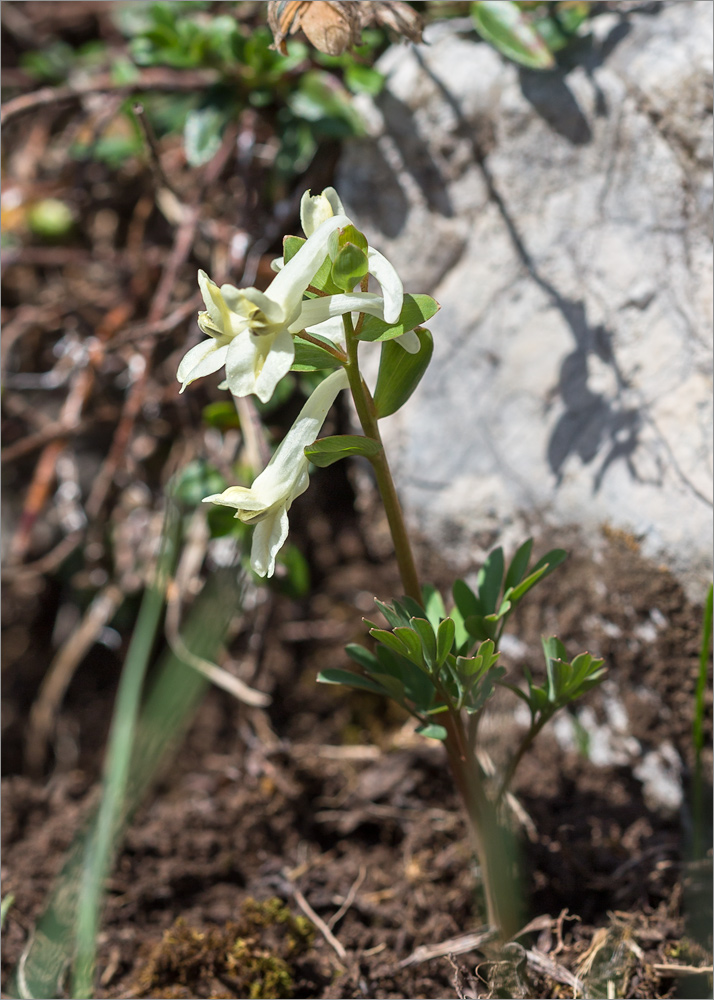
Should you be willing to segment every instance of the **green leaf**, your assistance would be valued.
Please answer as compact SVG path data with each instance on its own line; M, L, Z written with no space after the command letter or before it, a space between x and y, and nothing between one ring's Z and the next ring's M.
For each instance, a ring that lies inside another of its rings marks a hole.
M322 468L327 467L339 460L351 456L363 456L369 458L381 451L381 445L373 439L358 435L337 435L318 439L314 443L305 447L304 452L306 457L315 465Z
M430 362L433 350L433 339L429 331L424 329L416 329L420 344L420 350L415 354L410 354L397 344L390 342L382 344L380 364L374 398L377 417L381 419L394 413L407 401L416 388Z
M218 151L221 144L221 134L228 117L226 111L210 105L203 108L190 110L186 118L184 129L184 145L187 162L193 167L201 166L211 160Z
M495 623L488 621L483 615L471 615L466 617L464 624L469 634L474 638L480 641L484 641L494 638L497 630Z
M396 324L389 324L371 315L366 315L359 333L359 340L372 342L390 340L423 324L436 314L440 307L434 299L424 294L404 295L402 310Z
M515 603L545 575L546 567L540 567L537 571L533 572L529 576L510 591L507 591L508 598Z
M531 25L523 13L512 0L477 0L472 7L472 19L479 34L505 56L522 65L534 69L552 69L555 64L553 56L543 40Z
M541 578L545 578L567 559L568 553L562 549L552 549L539 559L531 570L532 574L545 565L546 571Z
M338 84L335 76L318 70L313 70L301 75L297 88L288 93L287 104L295 116L313 124L315 132L334 139L340 139L352 135L363 135L365 130L361 116L353 105L350 94Z
M351 223L338 231L338 247L343 248L351 244L366 254L368 250L368 242L366 236Z
M479 599L465 581L461 579L457 579L453 584L452 591L456 606L465 619L470 616L483 614L483 610L482 605Z
M554 8L554 15L536 19L533 24L534 28L542 38L551 52L559 51L569 44L580 26L588 17L590 4L586 2L562 4Z
M403 656L409 656L409 649L394 632L387 630L375 628L371 628L368 633L376 640L381 643L394 652Z
M409 616L404 613L398 606L396 608L375 598L375 604L380 610L391 627L393 628L400 625L409 625Z
M411 628L404 626L399 626L394 629L394 633L404 645L406 651L405 655L416 664L423 665L422 646L419 637Z
M530 538L519 547L512 560L508 569L504 583L504 588L507 592L511 588L515 588L522 580L527 570L534 539Z
M438 625L437 636L437 667L441 668L452 648L455 636L455 626L451 618L446 618Z
M329 294L336 294L342 291L331 279L332 260L327 255L311 280L311 286ZM284 263L288 263L305 243L306 238L289 235L283 237L283 257Z
M428 584L423 586L422 590L423 598L423 603L427 618L434 628L438 628L440 622L442 618L446 618L446 611L443 599L439 591L432 585Z
M366 93L373 97L380 93L384 86L385 79L384 75L372 67L359 64L354 62L347 65L344 72L344 81L349 90L355 94Z
M331 353L297 336L293 340L295 348L295 359L290 370L301 372L315 371L327 369L337 369L340 365L340 361ZM312 337L332 346L330 341L313 333Z
M174 496L183 503L192 507L201 503L205 497L225 490L227 483L219 471L201 459L197 459L187 464L174 478L173 483Z
M431 723L418 727L416 730L417 733L425 737L444 741L447 736L447 731L443 726L436 724Z
M424 617L424 608L415 600L408 596L404 596L399 600L393 602L395 609L404 615L407 622L414 617Z
M375 656L370 651L356 643L352 643L345 646L345 651L350 658L370 674L379 669L379 664Z
M283 236L283 255L284 263L287 264L295 255L298 251L306 242L306 238L290 235Z
M278 553L277 562L287 570L285 575L274 578L273 585L278 591L294 599L303 598L310 590L310 570L308 561L296 545L288 544Z
M421 646L426 664L431 670L436 666L437 656L437 645L434 631L430 623L425 618L411 618L410 624L412 628L417 634L421 642Z
M240 427L240 421L234 403L225 401L218 401L209 404L204 407L201 414L203 422L208 426L217 428L222 431Z
M484 615L493 614L496 610L504 573L504 558L502 548L499 546L490 553L485 562L479 571L477 579L478 592Z
M337 253L332 264L330 276L335 285L344 292L351 292L368 273L368 261L366 253L352 243L346 243Z
M323 683L348 686L357 689L366 690L383 696L388 693L382 686L371 680L353 672L335 668L330 668L320 672L317 677L317 681Z
M376 681L381 684L393 699L400 703L404 701L405 690L404 685L401 680L390 673L389 674L375 673L373 676Z
M374 651L382 672L391 674L401 680L404 685L406 695L414 704L419 711L424 712L428 711L435 697L435 690L433 682L423 665L414 663L405 657L395 653L379 644Z

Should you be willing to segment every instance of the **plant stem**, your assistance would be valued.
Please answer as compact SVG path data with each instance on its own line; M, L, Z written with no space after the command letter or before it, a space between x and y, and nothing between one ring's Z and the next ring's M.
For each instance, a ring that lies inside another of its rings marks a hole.
M495 808L486 795L480 769L467 739L461 715L444 691L441 698L450 706L444 716L447 735L444 743L456 786L464 804L471 842L479 861L486 902L488 923L498 931L500 940L507 940L517 932L520 926L518 900L512 873L514 859L506 832L499 826ZM380 451L370 458L390 528L405 594L422 603L422 594L412 550L401 507L382 442L372 397L360 374L358 360L358 341L350 316L343 317L348 359L345 368L361 427L365 435L380 444Z
M499 939L504 942L514 936L521 927L519 896L513 873L515 854L508 832L499 824L495 808L486 795L480 770L474 754L469 751L461 715L451 710L444 718L444 725L447 730L445 746L454 778L466 810L470 839L479 863L489 925L498 931Z
M320 339L309 334L306 330L303 330L297 335L302 339L332 355L332 356L343 364L347 361L345 354L338 348L328 343L324 342Z
M362 379L358 363L358 345L350 315L344 315L343 320L345 330L348 361L345 368L361 427L365 435L380 444L380 451L370 459L387 517L393 541L404 592L420 604L423 599L414 557L401 506L381 438L371 393Z
M516 770L523 756L543 727L549 720L553 716L542 716L536 723L532 724L529 730L522 741L518 749L509 762L500 784L498 792L495 798L495 805L499 805L503 797L507 792Z

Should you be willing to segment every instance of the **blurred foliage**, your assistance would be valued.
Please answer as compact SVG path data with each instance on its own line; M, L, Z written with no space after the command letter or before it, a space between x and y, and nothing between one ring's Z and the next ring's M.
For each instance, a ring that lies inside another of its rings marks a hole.
M115 87L136 85L143 69L165 67L175 71L211 73L209 83L197 81L196 90L169 93L145 92L125 101L118 121L98 137L78 135L72 153L79 158L90 156L116 168L128 158L142 154L144 140L131 112L132 101L138 97L157 136L182 133L186 159L192 168L207 163L218 150L225 127L251 107L268 119L278 142L271 152L275 179L286 183L306 169L321 143L360 134L364 127L351 99L354 94L378 95L385 80L372 64L388 43L387 33L379 28L364 29L360 46L339 56L323 54L297 38L287 42L287 56L272 49L272 35L263 21L263 4L209 3L202 0L133 0L115 6L111 16L125 41L123 49L98 38L74 47L65 39L56 39L40 50L27 52L19 60L24 71L39 83L55 85L83 80L100 72L108 73ZM428 21L470 13L476 31L503 54L526 67L545 69L555 66L554 54L568 45L589 18L591 5L585 0L550 2L476 0L471 3L414 3Z
M143 137L131 115L132 102L138 98L157 137L182 132L187 164L195 168L209 161L219 149L224 128L251 107L267 118L277 137L273 167L278 180L288 181L306 169L323 140L337 140L363 132L361 119L352 105L352 95L363 92L375 95L383 85L383 77L370 65L387 44L386 34L377 28L363 32L363 44L350 53L335 57L313 51L302 41L291 40L285 57L272 49L272 34L250 8L256 5L222 4L220 13L214 13L216 5L198 0L149 2L117 3L112 19L127 42L123 50L99 40L73 48L67 41L57 40L43 49L26 53L20 61L24 71L43 84L72 83L92 73L107 72L117 87L136 85L142 69L159 67L212 74L207 84L198 79L195 91L167 93L141 92L122 106L123 125L105 131L99 139L79 136L72 151L76 157L91 156L117 168L125 159L142 153Z
M470 17L478 34L506 57L527 68L541 70L553 69L556 64L555 55L568 46L586 30L593 6L589 0L472 0L466 3L455 0L435 0L414 4L427 22L455 17Z

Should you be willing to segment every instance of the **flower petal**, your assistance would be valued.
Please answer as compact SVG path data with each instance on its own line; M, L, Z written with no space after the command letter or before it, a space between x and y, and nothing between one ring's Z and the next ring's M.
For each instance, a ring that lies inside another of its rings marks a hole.
M204 270L198 270L198 281L200 289L208 314L215 328L225 333L228 329L227 320L227 309L220 290L216 283L211 280Z
M345 341L345 332L341 316L336 316L328 319L313 326L305 328L307 332L324 338L330 340L333 344L344 347Z
M349 219L343 215L337 215L325 220L306 241L291 260L278 272L266 292L267 296L282 306L287 323L292 323L300 307L303 293L313 279L318 269L329 252L331 243L336 241L336 233L338 229L350 224Z
M384 303L383 298L373 293L351 293L320 297L304 301L299 314L289 328L292 333L297 333L302 329L306 329L333 317L342 315L349 312L365 312L383 319Z
M278 508L267 518L258 523L254 530L251 551L251 567L256 574L262 577L274 575L275 565L275 557L287 538L289 527L287 511L285 508Z
M421 348L421 344L417 335L414 330L406 331L406 332L395 339L395 343L399 344L408 354L417 354Z
M180 392L184 391L188 384L200 377L216 372L224 365L228 351L228 345L211 338L203 341L191 348L182 359L177 370L177 378L182 384Z
M309 188L301 197L300 212L301 224L305 235L309 238L324 221L332 216L345 214L343 205L334 188L328 186L320 195L312 196Z
M268 465L253 483L252 489L262 497L293 496L299 495L293 492L293 484L297 482L303 470L300 463L305 463L304 470L308 469L304 453L304 448L315 441L329 410L340 391L348 385L346 372L341 368L331 374L318 385L304 405L293 425L274 453Z
M292 338L284 328L276 334L261 336L255 336L246 331L234 339L229 346L226 361L226 372L228 385L233 395L241 397L250 394L256 394L262 403L269 401L278 382L290 370L294 357L294 346Z
M403 303L403 285L393 265L378 251L369 246L368 255L369 272L378 280L381 287L384 300L384 320L389 323L395 323L399 317Z
M278 382L289 372L295 358L295 349L293 339L287 329L283 329L275 337L265 358L255 383L255 393L263 404L268 402L272 396Z
M265 505L261 499L255 496L253 489L240 486L231 486L221 493L208 496L201 502L210 502L226 506L232 507L238 510L255 511L260 511L264 509Z

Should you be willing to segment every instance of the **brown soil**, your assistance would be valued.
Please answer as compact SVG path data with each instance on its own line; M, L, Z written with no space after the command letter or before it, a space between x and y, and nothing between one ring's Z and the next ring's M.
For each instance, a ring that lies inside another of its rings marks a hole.
M100 955L101 996L241 996L226 969L226 938L247 900L279 897L300 917L293 886L326 923L349 903L332 930L347 954L340 958L319 932L311 946L284 958L292 985L286 995L310 997L438 997L481 995L528 996L571 996L570 988L524 964L489 965L475 952L404 964L414 950L475 930L482 923L478 877L466 846L464 826L440 745L418 739L394 712L374 698L314 684L319 668L344 662L343 644L360 637L359 613L369 593L388 598L396 586L392 567L371 555L357 521L347 508L336 521L317 507L344 507L345 482L323 473L297 514L296 530L312 560L318 586L308 603L273 597L256 684L274 696L267 713L246 709L217 691L210 692L170 773L135 819L111 881ZM564 753L547 731L521 765L514 789L527 818L521 836L524 899L535 929L520 940L573 972L588 954L607 966L627 997L675 997L679 981L655 970L657 963L702 964L692 920L707 921L691 891L693 876L686 863L688 810L667 819L648 808L629 767L599 767L577 752ZM610 536L598 563L576 555L528 602L518 636L531 644L554 626L568 646L587 648L607 657L612 679L628 694L634 736L647 748L671 741L689 768L692 763L690 726L701 616L669 575L642 562L629 539ZM91 795L98 760L90 757L80 766L39 783L16 775L5 780L3 891L15 895L4 940L4 969L16 961ZM631 636L656 607L666 621L654 643L614 640L612 623ZM184 971L161 958L177 944L177 919L184 935L203 935L199 959L187 945ZM77 691L65 709L63 726L81 738L89 720ZM508 752L509 712L500 706L501 734L489 740L495 759ZM105 685L103 706L94 696L91 713L107 725L113 686ZM446 569L422 554L429 576L443 584ZM647 713L645 690L657 696L669 710ZM598 692L589 697L598 712L603 698Z

